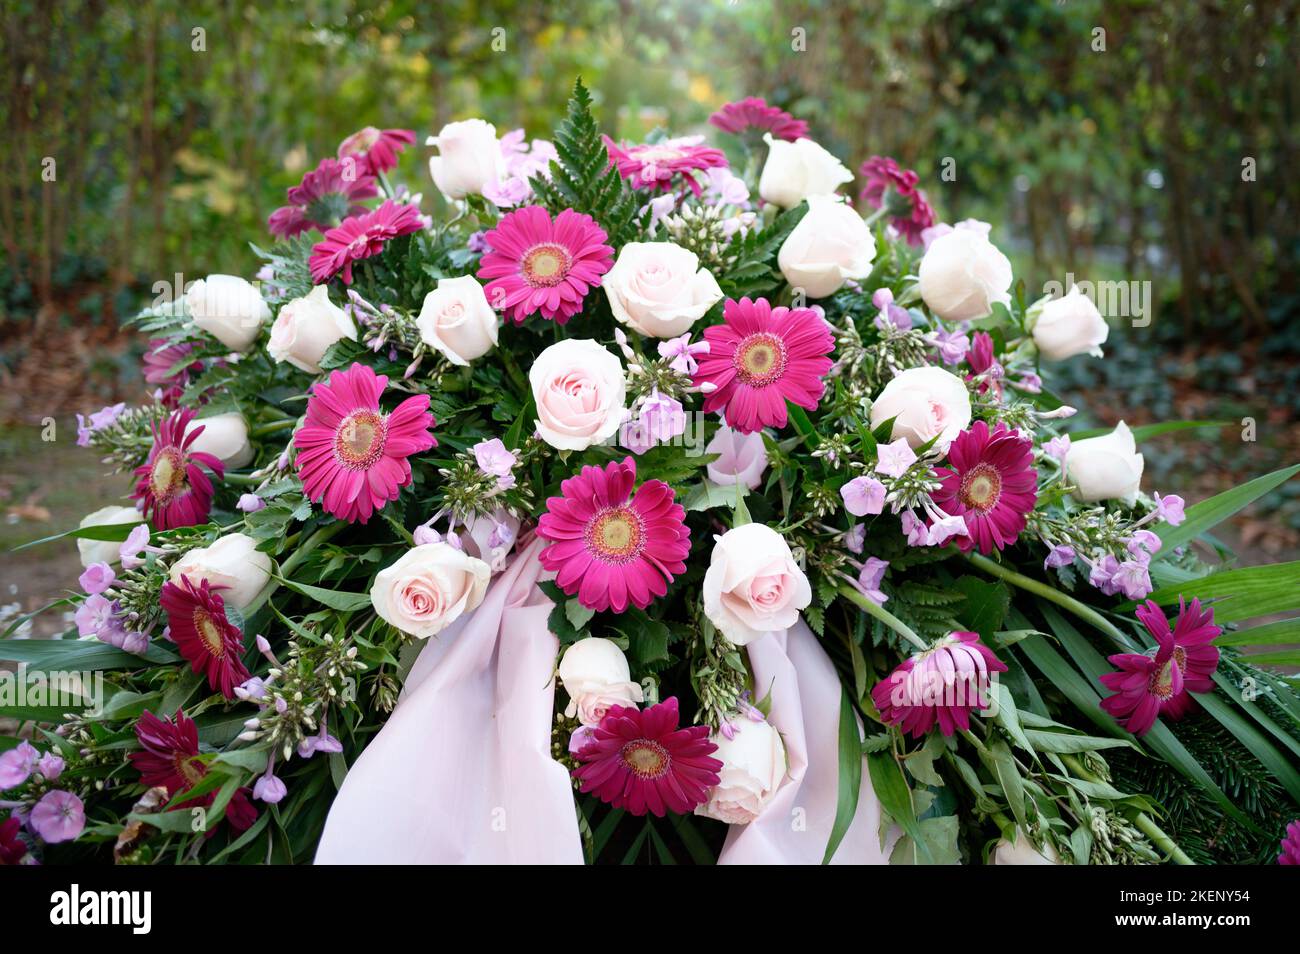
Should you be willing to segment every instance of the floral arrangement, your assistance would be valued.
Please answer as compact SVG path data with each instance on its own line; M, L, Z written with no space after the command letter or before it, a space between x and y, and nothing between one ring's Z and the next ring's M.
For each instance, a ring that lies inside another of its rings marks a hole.
M73 700L4 699L0 712L25 726L0 753L0 862L293 863L315 858L335 800L390 731L430 666L450 694L447 655L503 614L540 605L541 623L501 637L480 668L534 651L541 668L474 710L418 728L431 745L475 722L530 717L570 804L558 810L578 860L752 860L1122 864L1299 860L1300 702L1293 680L1251 664L1241 646L1295 640L1295 621L1243 628L1247 620L1300 606L1295 565L1235 568L1225 552L1205 563L1190 544L1298 470L1274 473L1194 505L1143 487L1142 439L1207 421L1081 432L1043 380L1053 363L1102 353L1108 324L1080 291L1031 301L983 222L940 224L916 174L881 156L861 165L860 213L845 193L855 176L796 117L751 97L713 115L719 146L696 134L619 143L601 134L581 83L550 142L474 119L450 124L429 140L440 215L390 178L415 133L365 128L303 177L267 222L273 236L258 283L214 274L139 315L151 402L106 408L81 421L78 440L120 471L129 502L91 514L73 531L85 567L78 592L46 608L73 614L63 639L0 641L0 656L34 675L79 674ZM767 824L806 833L783 856L745 854L745 831ZM423 758L410 747L384 750L390 763Z

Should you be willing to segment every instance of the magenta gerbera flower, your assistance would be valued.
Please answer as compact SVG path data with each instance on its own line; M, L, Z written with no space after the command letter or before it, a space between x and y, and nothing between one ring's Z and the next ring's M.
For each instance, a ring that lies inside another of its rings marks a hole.
M530 315L540 311L543 318L564 324L581 310L585 297L612 265L613 248L606 244L607 235L590 216L566 209L553 219L542 206L528 206L509 213L484 238L491 249L482 258L477 276L489 281L484 290L490 303L520 325Z
M692 173L727 166L726 154L716 148L702 145L703 136L690 136L644 144L617 144L606 135L604 139L611 164L616 166L622 178L631 182L633 187L665 192L674 189L674 177L680 177L680 183L699 197L703 187Z
M786 400L807 409L815 409L825 389L823 379L832 366L833 337L826 321L810 308L773 307L764 299L751 300L747 297L737 301L728 298L724 304L724 323L706 328L703 333L710 350L699 357L694 382L713 384L714 388L705 398L703 409L706 414L725 407L725 420L731 428L749 434L768 426L782 428L787 422Z
M191 789L207 775L207 764L199 757L200 753L197 725L179 709L171 721L160 718L145 709L133 729L143 751L128 753L128 759L141 775L141 781L147 788L164 787L169 796ZM226 817L235 831L244 831L256 821L257 811L251 803L247 787L235 791L227 806ZM196 806L209 806L217 796L215 791L174 806L171 810L181 810Z
M380 400L389 379L356 362L346 371L334 370L327 381L313 384L303 425L294 433L298 470L306 495L335 517L350 522L367 522L371 514L399 496L400 488L411 484L412 472L407 457L438 446L430 430L436 422L429 410L429 395L415 395L401 402L390 415L380 411Z
M326 231L350 216L357 216L368 211L359 201L377 196L378 191L368 166L363 163L346 164L335 159L326 158L314 169L306 173L299 184L287 190L288 204L272 213L268 220L268 229L275 236L287 238L312 229Z
M345 220L340 225L327 231L322 241L313 246L309 264L313 280L317 284L324 283L341 271L344 283L352 283L352 263L381 253L386 242L398 236L419 231L424 227L417 206L387 200L374 210Z
M809 127L807 122L795 118L788 112L768 103L760 97L748 97L741 100L725 104L709 118L709 122L717 128L735 135L750 129L760 132L769 132L776 138L792 142L808 136Z
M685 572L685 559L690 547L683 506L675 503L673 490L661 480L647 480L631 495L636 473L636 463L630 456L622 462L611 462L604 467L588 466L561 484L561 496L547 499L547 512L540 517L537 534L552 543L539 554L543 568L557 573L556 582L565 593L578 595L580 604L591 609L624 612L629 603L644 609L654 597L663 597L673 576Z
M182 577L179 583L169 581L163 584L160 597L161 608L167 613L170 635L182 657L190 663L194 672L206 674L210 688L221 692L227 699L234 698L234 689L248 680L250 674L242 662L244 647L242 632L227 619L223 598L203 579L196 585L187 577Z
M1211 644L1222 630L1213 623L1213 608L1202 609L1197 598L1188 606L1180 599L1179 614L1171 631L1167 617L1155 602L1148 601L1135 612L1156 641L1157 650L1154 656L1133 653L1111 655L1108 660L1120 670L1101 675L1101 683L1116 693L1101 701L1101 707L1135 735L1144 735L1161 715L1177 721L1194 707L1190 692L1211 692L1214 686L1212 678L1219 662L1219 650Z
M902 169L894 159L888 157L872 156L861 165L859 172L867 181L860 194L875 209L888 203L891 222L911 245L923 245L921 233L935 224L935 215L923 191L917 188L919 177L914 171Z
M642 710L613 705L575 756L583 764L573 772L583 793L593 794L604 802L640 817L648 812L660 817L668 810L685 815L707 799L707 789L718 784L723 763L710 755L718 749L709 739L708 726L694 726L679 730L678 702L675 697Z
M968 535L958 540L959 545L966 549L976 546L986 555L996 548L1000 550L1014 542L1025 528L1027 517L1035 507L1037 476L1032 463L1032 443L1000 422L992 432L985 421L976 421L968 430L958 434L948 450L948 467L935 468L943 486L932 495L935 502L945 513L964 518Z
M214 493L213 485L204 468L221 478L225 473L221 461L213 455L187 449L207 425L196 427L187 434L185 429L197 412L192 409L180 409L153 426L154 441L146 463L134 470L138 479L132 498L143 501L143 513L154 529L163 530L200 524L207 521Z
M355 158L362 170L374 176L396 167L399 153L415 142L415 131L400 129L389 129L381 130L372 126L367 126L343 140L338 149L339 159Z
M928 650L912 655L872 689L872 698L884 722L920 738L930 731L937 722L943 736L951 736L958 729L969 730L970 713L988 708L992 672L1005 672L1007 668L974 632L955 631L938 641Z
M28 845L19 837L22 828L22 824L18 818L11 815L6 821L0 824L0 866L15 866L21 864L27 857L29 853Z
M164 390L164 400L178 397L193 375L203 370L203 364L199 361L185 362L198 346L193 342L172 343L164 339L155 339L150 341L141 361L143 374L146 382Z
M1290 822L1286 829L1285 835L1280 846L1280 853L1277 859L1277 864L1289 866L1300 866L1300 820Z

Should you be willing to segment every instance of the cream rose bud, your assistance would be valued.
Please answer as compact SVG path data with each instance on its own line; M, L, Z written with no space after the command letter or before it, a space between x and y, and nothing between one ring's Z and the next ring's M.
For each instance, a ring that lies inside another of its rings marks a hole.
M614 265L601 281L614 315L619 321L645 336L663 339L677 337L687 332L723 295L713 275L706 269L700 267L696 254L671 242L632 242L623 246Z
M783 537L766 525L751 523L734 528L716 539L709 568L703 582L704 613L732 643L743 646L764 635L787 629L797 622L800 611L811 603L811 589L807 577L795 562L791 550Z
M134 525L143 522L142 514L134 507L120 506L107 506L86 515L79 523L79 528L84 528L123 524ZM120 562L120 543L116 541L104 541L78 538L76 542L82 564L87 568L95 563L115 564Z
M938 316L948 321L961 321L981 318L990 314L994 303L1010 304L1009 290L1013 277L1010 261L988 239L986 235L976 229L956 229L934 240L924 255L918 271L920 293L928 307Z
M247 425L240 414L231 412L192 420L186 427L186 436L202 429L189 446L189 450L211 454L219 459L227 468L238 469L250 463L255 455L249 440Z
M970 396L966 385L960 378L941 368L928 366L904 370L891 379L872 405L870 417L872 429L894 417L891 440L903 437L914 450L935 437L934 449L944 451L971 420Z
M464 614L476 608L482 601L492 574L488 564L442 542L415 546L394 563L377 574L369 596L379 616L402 632L423 639L438 633Z
M270 579L271 559L266 553L257 551L255 541L243 533L228 533L208 546L187 551L172 567L169 575L172 583L179 583L182 577L197 585L204 580L221 596L225 604L241 611L250 605Z
M269 353L276 362L287 362L299 369L314 374L321 373L320 362L330 347L343 338L357 340L357 328L347 313L330 300L327 285L316 285L309 294L291 301L282 306L272 326L267 347Z
M592 339L566 339L548 347L538 355L528 373L537 413L536 428L543 440L559 450L581 450L607 439L617 431L625 413L626 384L623 367L614 355Z
M445 125L436 137L430 137L426 144L437 146L440 154L429 159L430 173L438 189L448 198L461 199L471 194L482 194L485 188L504 179L505 166L495 127L482 119L474 118Z
M723 763L719 784L709 791L708 801L695 809L696 814L715 819L728 824L746 824L754 820L772 798L785 778L787 766L785 750L779 732L768 723L741 717L731 723L734 730L730 739L724 733L714 732L710 738L719 748L712 754Z
M640 685L631 681L629 665L621 649L613 642L605 638L589 637L575 642L565 651L558 668L559 679L570 699L565 715L570 718L577 717L583 725L594 727L599 724L611 706L633 706L644 701L643 691Z
M764 134L764 141L769 145L769 153L760 176L759 193L764 200L785 208L792 208L809 196L834 193L840 186L852 180L852 174L837 158L813 140L802 137L794 142L776 140L769 134Z
M1032 328L1032 337L1042 356L1057 362L1083 353L1098 357L1104 356L1100 345L1108 339L1109 328L1093 301L1073 286L1065 297L1044 301L1039 308L1037 319Z
M1068 482L1076 486L1073 496L1080 501L1093 502L1110 499L1118 499L1129 505L1135 503L1144 466L1143 456L1136 452L1135 438L1128 427L1122 420L1110 434L1071 442L1066 460L1066 475Z
M1062 865L1059 855L1051 844L1045 844L1041 852L1037 849L1023 831L1018 831L1015 843L1009 843L1005 839L998 842L989 858L989 865Z
M791 286L803 289L808 297L824 298L839 290L847 280L863 279L870 274L876 250L871 229L853 208L834 195L814 195L808 197L808 211L784 242L778 254L778 267Z
M243 278L229 275L215 274L194 282L185 294L185 304L187 312L196 326L216 338L224 345L234 351L245 352L257 337L263 324L270 318L270 311L257 289Z
M497 344L499 318L489 304L482 286L472 275L439 279L436 289L426 295L416 324L425 343L443 354L453 365L464 366L484 355Z

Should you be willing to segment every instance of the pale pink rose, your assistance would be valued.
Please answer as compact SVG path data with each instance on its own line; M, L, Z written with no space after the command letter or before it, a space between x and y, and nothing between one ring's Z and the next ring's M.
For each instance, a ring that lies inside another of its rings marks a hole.
M466 612L473 610L482 602L491 574L488 564L445 543L433 543L414 547L393 564L378 573L370 593L371 601L378 615L399 630L422 639L440 632Z
M436 289L426 294L416 325L425 344L441 353L454 365L464 366L488 353L497 344L499 318L488 302L482 286L472 275L440 279Z
M544 349L534 361L529 376L537 413L536 428L543 440L559 450L581 450L606 440L616 433L625 415L626 384L622 365L614 355L592 339L565 339Z
M933 450L945 452L954 438L971 423L970 395L965 382L942 368L929 366L906 369L892 378L872 405L870 416L872 429L894 418L891 440L905 438L909 446L914 449L935 438Z
M717 538L703 584L704 612L721 633L736 645L745 645L761 636L787 629L798 620L799 612L811 603L811 589L807 577L797 564L785 539L765 524L750 523L735 528Z
M764 441L761 431L747 434L736 431L724 424L717 431L706 447L706 453L720 455L705 467L709 480L721 486L733 486L741 482L751 491L758 487L768 466L768 459Z
M713 755L724 763L719 775L721 781L709 791L708 801L695 809L694 813L730 824L746 824L754 820L773 797L786 776L787 762L784 747L779 733L768 722L739 719L732 723L730 733L715 732L710 739L719 747Z
M621 649L610 640L596 637L588 637L573 644L566 650L558 668L558 673L562 686L571 698L565 714L572 719L575 715L584 726L597 726L612 706L634 706L645 699L640 685L631 681L629 665Z
M687 332L723 295L713 275L701 266L695 253L670 242L632 242L623 246L614 265L600 281L616 319L644 335L662 339L673 338Z
M353 321L345 311L330 301L327 285L317 285L305 296L293 300L282 306L272 326L267 347L268 352L276 362L286 362L313 375L321 372L320 362L331 346L343 338L357 340L357 330Z

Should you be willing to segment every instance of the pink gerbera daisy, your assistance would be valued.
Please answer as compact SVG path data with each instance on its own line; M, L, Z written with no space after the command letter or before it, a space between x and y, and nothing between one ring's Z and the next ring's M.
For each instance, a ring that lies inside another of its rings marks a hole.
M327 231L323 240L313 246L309 264L313 280L317 285L327 281L341 271L344 283L349 285L352 280L352 263L380 253L386 242L398 236L419 231L424 227L417 206L387 200L374 210L345 220L338 226Z
M22 825L19 819L11 815L6 821L0 824L0 866L15 866L24 862L29 854L29 848L19 836L22 829Z
M290 237L312 229L324 231L337 225L345 218L362 214L367 209L358 202L379 195L374 179L366 165L346 164L335 159L326 158L314 169L305 174L300 183L287 191L288 204L272 213L268 220L268 231L279 237Z
M809 127L807 122L795 118L788 112L768 103L760 97L748 97L741 100L725 104L716 112L709 117L709 122L717 128L735 135L750 129L770 133L776 138L792 142L808 136Z
M1101 707L1135 735L1144 735L1160 716L1176 720L1185 715L1194 705L1190 692L1211 692L1214 686L1212 678L1219 662L1219 650L1211 644L1222 630L1213 623L1212 608L1202 609L1197 598L1188 606L1180 599L1179 614L1171 631L1167 617L1156 603L1148 601L1135 612L1157 642L1155 657L1143 654L1116 654L1108 658L1120 671L1101 675L1101 683L1116 694L1102 700Z
M143 374L146 382L164 390L165 399L178 397L193 375L203 370L203 364L199 361L185 362L198 346L192 342L171 343L165 339L154 339L149 342L148 347L141 360Z
M588 466L561 484L561 496L547 499L547 512L540 517L537 534L552 543L539 554L543 568L557 573L556 584L569 595L577 593L580 604L591 609L624 612L629 603L644 609L654 597L662 597L674 575L685 572L685 558L689 550L689 533L684 524L685 510L674 502L673 490L660 480L645 481L632 497L637 467L630 456L622 462L611 462L603 468Z
M367 126L343 140L338 149L339 159L354 158L363 166L361 170L375 176L396 167L399 153L415 142L415 132L398 128L382 130L372 126Z
M721 150L703 145L703 136L690 136L643 144L617 144L607 136L603 138L610 156L610 164L616 166L622 178L631 182L633 187L665 192L672 191L674 177L680 176L680 182L698 197L703 188L692 172L727 167L726 156Z
M887 204L892 223L911 245L923 245L921 233L935 224L935 215L923 191L916 188L919 178L914 170L903 170L893 158L873 156L861 165L859 172L867 181L860 195L875 209Z
M606 803L639 816L650 812L661 818L667 810L683 814L707 800L707 789L718 784L723 763L710 755L718 749L710 739L707 725L679 729L678 700L674 697L642 710L614 705L588 736L575 756L582 765L573 772L583 793L591 793Z
M752 300L746 297L738 301L727 299L724 305L724 324L711 326L702 332L710 351L699 356L695 384L708 383L715 387L705 398L703 409L706 414L725 407L725 420L733 429L751 434L765 427L784 427L787 422L786 400L807 409L815 409L825 389L823 378L832 366L833 337L826 321L810 308L773 307L764 299Z
M958 434L948 451L948 467L935 468L943 486L932 496L935 502L945 513L964 518L968 536L960 538L959 545L967 549L976 545L986 556L994 549L1002 549L1015 541L1025 528L1027 516L1035 507L1037 475L1032 463L1032 443L1001 423L991 432L986 422L977 420L968 430Z
M160 530L197 525L207 521L214 493L213 484L202 468L206 468L220 479L224 474L223 463L212 454L187 450L206 425L196 427L187 434L186 428L197 412L192 409L180 409L153 426L154 441L146 462L134 471L138 479L132 498L143 501L143 512L154 528Z
M885 724L898 726L918 739L930 731L937 722L943 735L950 736L958 729L969 730L970 713L988 708L988 691L992 672L1005 672L1007 668L980 639L975 632L955 631L938 641L929 649L911 656L872 689L872 698Z
M248 680L250 674L242 662L244 647L242 632L227 619L223 598L204 579L196 585L187 577L182 577L179 583L169 581L163 584L160 597L161 608L167 613L170 635L182 657L190 663L194 672L206 674L210 688L221 692L227 699L234 698L234 689Z
M484 237L490 249L482 258L477 276L489 281L484 290L493 307L506 313L518 324L539 310L543 318L564 324L581 309L590 288L600 285L601 277L612 265L613 248L606 244L607 235L590 216L566 209L553 219L542 206L528 206L509 213Z
M327 381L313 384L303 425L294 433L294 445L298 449L297 466L307 496L334 516L349 522L367 522L371 514L399 496L400 488L411 484L412 472L407 458L438 445L430 430L436 422L429 410L429 395L415 395L401 402L390 415L380 411L380 400L389 379L356 362L346 371L334 370Z
M1288 866L1300 866L1300 819L1292 822L1287 826L1285 834L1280 846L1280 853L1277 859L1277 864Z

